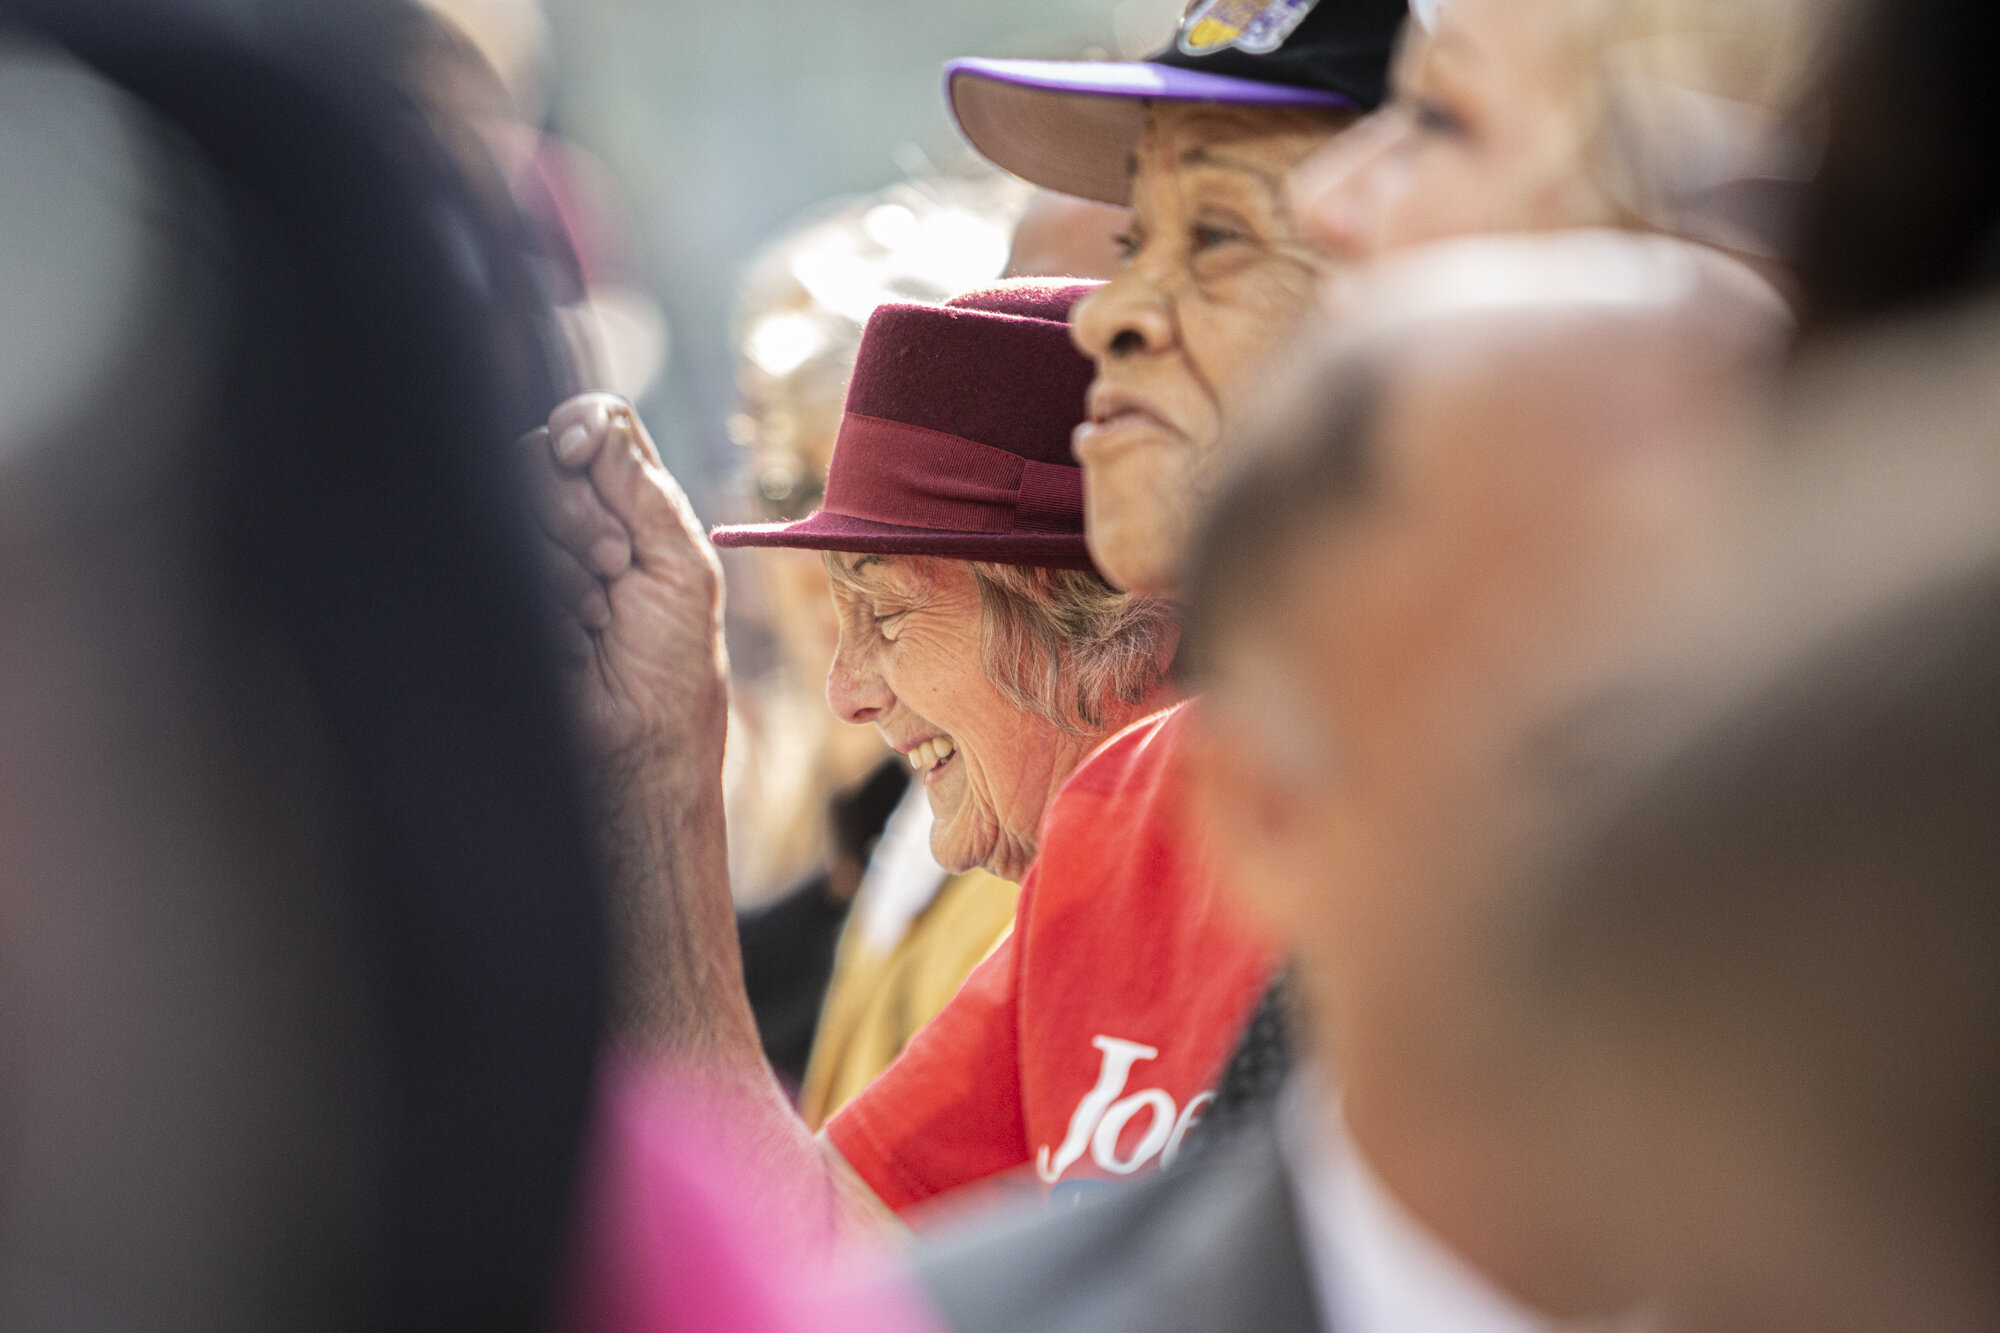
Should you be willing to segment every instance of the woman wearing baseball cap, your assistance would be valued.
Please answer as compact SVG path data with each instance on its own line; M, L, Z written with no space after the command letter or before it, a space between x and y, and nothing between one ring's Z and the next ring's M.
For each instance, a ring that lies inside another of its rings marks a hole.
M1177 563L1222 438L1222 425L1268 388L1272 349L1301 318L1329 263L1293 218L1283 184L1289 171L1381 103L1391 52L1408 10L1407 0L1195 0L1167 48L1140 62L961 60L947 66L945 91L967 141L996 164L1048 189L1132 207L1125 268L1076 311L1076 339L1099 367L1076 453L1088 476L1088 537L1099 566L1114 583L1129 590L1169 596L1177 585Z

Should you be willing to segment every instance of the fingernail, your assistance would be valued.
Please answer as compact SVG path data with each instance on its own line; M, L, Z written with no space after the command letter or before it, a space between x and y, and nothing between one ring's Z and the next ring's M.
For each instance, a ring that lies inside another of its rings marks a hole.
M603 575L610 576L622 573L632 559L629 544L621 538L607 537L599 540L592 548L591 555L594 564Z
M589 431L579 424L569 429L556 441L556 451L560 459L565 462L574 462L581 458L589 440Z

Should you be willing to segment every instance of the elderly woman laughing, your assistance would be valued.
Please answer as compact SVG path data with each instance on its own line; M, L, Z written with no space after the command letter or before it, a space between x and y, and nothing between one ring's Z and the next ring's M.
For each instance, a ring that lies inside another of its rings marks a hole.
M1116 591L1095 570L1083 537L1083 481L1069 447L1093 368L1072 346L1066 318L1089 284L1019 282L974 292L942 307L887 305L872 316L862 342L821 511L799 522L717 529L714 545L799 547L824 551L841 623L828 700L845 721L874 725L920 774L934 814L932 849L945 867L1028 876L1043 815L1069 774L1109 736L1161 706L1178 627L1165 604ZM880 1200L825 1137L814 1141L774 1093L743 992L728 890L719 786L725 668L715 636L721 593L719 569L682 496L626 404L594 395L564 404L526 443L558 574L572 608L579 705L593 742L615 894L618 1034L630 1049L699 1073L759 1165L871 1213ZM933 1142L966 1159L954 1178L973 1180L1031 1159L1021 1108L998 1079L986 1114L963 1118ZM1012 970L1006 941L959 993L989 990ZM1033 1034L1023 1031L1019 1060L1036 1061ZM816 1210L788 1203L793 1220Z
M1175 644L1174 621L1161 604L1114 591L1093 569L1082 536L1082 479L1068 449L1092 369L1070 344L1065 317L1088 286L1027 283L988 288L939 307L891 304L875 312L862 341L822 511L800 522L717 529L716 546L784 546L824 551L840 616L840 641L828 678L828 703L846 722L874 725L919 774L934 812L933 853L949 871L978 867L1018 880L1033 860L1041 817L1062 780L1103 738L1153 707Z

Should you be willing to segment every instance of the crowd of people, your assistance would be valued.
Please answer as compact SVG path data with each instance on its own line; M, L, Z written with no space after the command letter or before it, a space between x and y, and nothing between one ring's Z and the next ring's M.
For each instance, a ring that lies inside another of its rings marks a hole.
M2000 124L1978 76L2000 51L2000 18L1965 0L1193 0L1169 44L1145 61L954 60L944 94L971 148L1026 185L905 185L819 215L778 241L748 277L739 321L751 522L704 523L626 397L574 393L514 445L557 626L582 808L604 894L605 1015L554 1323L607 1333L1079 1330L1521 1333L1558 1329L1952 1333L2000 1323L2000 629ZM721 551L739 551L777 645L763 677L732 681ZM968 285L896 245L1005 217L1005 270ZM871 276L845 303L812 276L832 253Z
M1831 416L1825 357L1879 365L1920 334L1815 285L1869 259L1825 254L1864 191L1817 181L1900 127L1925 126L1902 150L1980 134L1959 95L1882 89L1885 53L1974 41L1973 21L1941 4L1851 12L1790 0L1448 0L1436 6L1324 1L1192 6L1170 48L1136 65L962 59L946 75L957 123L987 158L1044 189L1126 210L1109 280L1020 279L929 306L885 303L867 320L816 513L702 534L631 411L613 399L572 400L534 441L577 611L584 697L603 729L623 942L624 1041L693 1089L760 1197L823 1200L812 1228L866 1235L897 1214L918 1232L918 1290L949 1328L1506 1329L1667 1318L1709 1327L1985 1327L1996 1312L1984 1245L1985 982L1986 775L1974 775L1993 495L1960 451L1879 412L1841 448L1798 424ZM713 545L822 551L839 621L826 701L907 759L929 802L937 863L1020 883L1012 927L898 1057L811 1137L766 1073L741 982L716 799L725 693ZM1957 216L1947 278L1881 294L1883 308L1976 302L1994 217ZM940 1231L940 1206L1010 1186L1049 1197L1005 1226ZM1964 380L1937 399L1968 438L1994 426Z

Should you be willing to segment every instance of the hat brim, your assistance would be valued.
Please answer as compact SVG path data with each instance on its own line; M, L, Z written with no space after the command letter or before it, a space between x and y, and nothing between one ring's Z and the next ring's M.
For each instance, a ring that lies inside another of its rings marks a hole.
M1058 192L1119 205L1130 203L1130 160L1150 101L1202 102L1251 107L1352 109L1354 101L1331 91L1215 74L1147 61L1104 62L1005 60L969 58L950 61L945 70L946 97L961 133L984 157L1027 181Z
M727 549L748 547L785 548L877 554L931 555L944 558L1064 569L1095 570L1086 543L1080 534L1052 533L977 533L942 531L897 525L821 511L797 522L716 527L710 535L715 546Z

